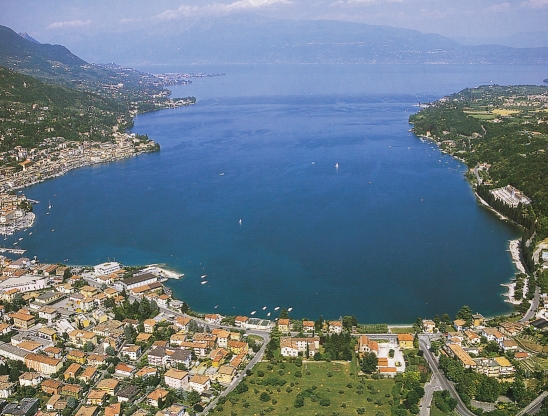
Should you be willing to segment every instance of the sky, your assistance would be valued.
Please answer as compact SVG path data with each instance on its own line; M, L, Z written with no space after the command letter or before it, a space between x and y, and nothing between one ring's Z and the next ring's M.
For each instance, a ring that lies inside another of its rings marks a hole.
M11 28L17 32L26 32L42 43L61 43L66 36L87 36L98 32L127 31L140 27L149 29L161 28L168 22L172 28L180 21L189 18L201 18L250 13L274 18L339 20L376 25L384 25L417 30L424 33L437 33L449 37L499 38L522 32L548 31L548 0L326 0L122 0L0 0L0 24Z

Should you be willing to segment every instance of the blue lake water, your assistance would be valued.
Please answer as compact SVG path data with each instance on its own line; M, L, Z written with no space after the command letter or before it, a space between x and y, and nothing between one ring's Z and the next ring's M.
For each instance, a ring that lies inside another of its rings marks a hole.
M463 174L467 168L409 132L408 116L417 110L416 103L430 101L463 88L492 82L500 84L541 83L545 68L534 66L359 66L299 65L168 68L143 68L153 71L226 72L224 77L196 79L193 84L173 88L174 96L196 95L198 102L193 106L137 116L133 130L160 142L162 151L114 163L80 169L25 190L26 196L43 202L34 207L38 217L34 228L10 238L25 237L19 244L42 261L94 264L113 258L125 264L165 263L186 277L168 283L176 295L200 311L216 311L223 314L248 314L255 309L262 318L276 306L292 307L294 317L331 318L352 314L364 322L411 322L418 316L428 317L458 310L464 303L487 316L511 310L503 301L500 283L507 282L515 272L508 251L508 240L519 236L519 230L504 223L478 205ZM46 215L48 199L53 205L50 215Z

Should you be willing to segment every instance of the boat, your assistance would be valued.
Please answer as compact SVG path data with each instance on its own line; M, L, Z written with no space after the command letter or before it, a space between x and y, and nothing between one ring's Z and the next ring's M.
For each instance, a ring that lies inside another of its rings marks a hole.
M207 283L207 280L205 280L201 282L202 285Z
M30 231L29 236L33 234L33 232L31 232Z
M51 209L52 207L50 200L48 200L48 209Z
M20 240L19 241L23 240L23 237L22 237L18 239Z
M253 311L249 314L253 315L257 312L255 311Z
M267 316L268 318L271 314L269 311L267 314Z
M242 219L240 219L239 222L240 226L242 223Z
M19 242L14 242L13 246L14 245L17 245L18 243Z
M216 305L214 308L216 308L214 309L218 308L219 305Z
M201 275L200 278L204 278L208 275L205 274L203 275Z
M218 175L223 176L224 176L224 172L222 172Z
M288 312L292 311L293 308L291 307L287 309Z
M54 229L52 229L52 232L54 232Z
M266 310L268 308L265 306L261 309Z
M278 306L273 309L276 311L280 309L281 308Z
M337 162L335 166L337 169L339 166L339 165Z
M48 215L51 213L47 212L47 216Z

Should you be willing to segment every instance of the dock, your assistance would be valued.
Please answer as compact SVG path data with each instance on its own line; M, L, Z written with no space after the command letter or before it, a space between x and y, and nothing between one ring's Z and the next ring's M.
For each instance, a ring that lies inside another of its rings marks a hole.
M23 249L4 248L0 248L0 253L4 253L19 254L21 255L25 253L27 251Z

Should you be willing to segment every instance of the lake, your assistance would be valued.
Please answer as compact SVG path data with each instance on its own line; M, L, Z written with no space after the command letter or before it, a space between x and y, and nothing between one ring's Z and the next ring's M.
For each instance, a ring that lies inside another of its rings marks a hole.
M402 323L447 312L453 315L464 303L486 316L511 311L510 305L503 303L501 283L508 282L516 272L508 252L508 240L520 237L520 230L499 220L478 204L464 176L465 166L409 132L408 118L419 102L428 102L461 89L484 84L541 83L546 71L541 66L371 65L245 65L220 67L142 68L153 72L185 72L226 73L220 77L194 79L191 85L172 87L174 97L196 96L197 105L139 115L132 130L161 143L162 151L114 163L80 169L25 190L26 196L43 202L35 206L37 219L34 230L28 229L20 245L42 261L93 264L114 259L128 265L163 263L186 276L167 282L177 296L197 311L265 316L277 306L293 308L292 316L314 319L354 315L362 322ZM45 215L49 199L53 205L50 215Z

